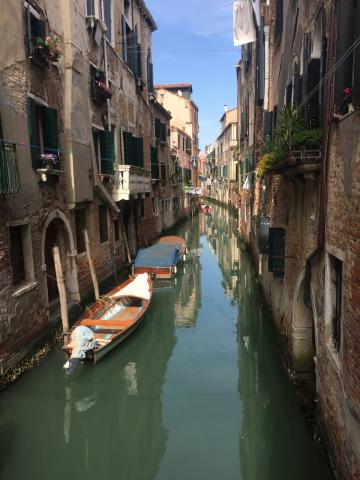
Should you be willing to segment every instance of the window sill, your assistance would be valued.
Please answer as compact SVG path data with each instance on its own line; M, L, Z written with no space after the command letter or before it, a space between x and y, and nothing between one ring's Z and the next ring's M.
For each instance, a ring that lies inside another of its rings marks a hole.
M15 290L12 294L13 299L14 298L18 298L27 293L31 291L36 288L37 284L37 282L35 281L33 282L29 282L15 287Z

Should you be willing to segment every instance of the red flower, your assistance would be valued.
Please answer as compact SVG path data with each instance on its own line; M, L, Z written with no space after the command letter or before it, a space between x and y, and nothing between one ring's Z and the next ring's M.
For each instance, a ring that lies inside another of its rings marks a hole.
M346 97L347 96L351 95L352 91L352 88L351 87L347 87L343 89L343 93Z

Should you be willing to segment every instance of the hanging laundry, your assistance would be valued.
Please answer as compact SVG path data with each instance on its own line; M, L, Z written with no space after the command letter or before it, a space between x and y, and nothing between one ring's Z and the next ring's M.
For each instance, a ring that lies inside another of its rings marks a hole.
M253 21L253 9L251 4L253 0L236 0L233 5L233 26L234 46L240 46L249 43L256 41L256 33Z
M260 25L260 0L251 0L255 15L258 28Z
M243 185L243 190L248 190L250 189L250 185L249 178L247 175L245 181Z

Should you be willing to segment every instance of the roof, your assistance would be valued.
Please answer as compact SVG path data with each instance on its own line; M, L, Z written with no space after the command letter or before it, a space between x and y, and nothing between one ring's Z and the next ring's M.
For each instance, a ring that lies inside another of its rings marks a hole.
M181 256L181 244L156 244L144 249L140 249L134 261L135 267L170 267L176 265L179 260Z
M137 2L140 8L140 10L147 22L151 28L151 31L154 31L158 29L157 25L152 15L146 5L144 1L145 0L137 0Z
M160 104L157 100L153 100L152 102L154 109L156 109L160 112L165 116L166 116L168 120L171 120L172 116L171 117L171 112L165 109L162 104Z
M191 91L192 93L192 84L190 83L176 83L174 84L158 84L154 85L155 89L178 90L187 89Z
M221 118L220 117L220 122L222 122L225 116L229 113L237 109L237 107L235 107L233 108L228 110L224 112Z

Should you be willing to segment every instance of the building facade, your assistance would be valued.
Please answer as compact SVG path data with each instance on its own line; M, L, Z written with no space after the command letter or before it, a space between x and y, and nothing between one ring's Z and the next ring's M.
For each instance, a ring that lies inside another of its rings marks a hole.
M18 361L28 348L59 314L59 294L55 277L53 246L59 247L69 307L79 302L92 288L84 231L88 234L91 256L98 278L102 280L127 264L136 253L139 246L150 244L163 229L172 225L181 216L170 176L172 169L169 141L169 114L156 102L154 94L151 37L157 26L143 0L75 0L58 2L28 0L8 2L3 9L0 24L4 37L0 47L0 240L0 371L4 372ZM158 172L152 165L152 158L159 162Z
M360 7L352 1L305 1L271 0L261 3L259 23L254 19L257 36L256 42L243 45L240 63L236 66L238 90L238 114L239 206L239 229L251 247L265 295L273 313L273 318L293 369L298 372L313 372L316 383L318 417L327 442L330 459L338 478L360 478L360 458L359 441L360 421L359 358L357 345L359 341L359 257L359 204L358 185L360 174L357 161L359 145L359 60L358 39ZM217 198L213 187L219 174L214 169L208 180L207 195ZM210 173L212 152L209 148L206 165Z

